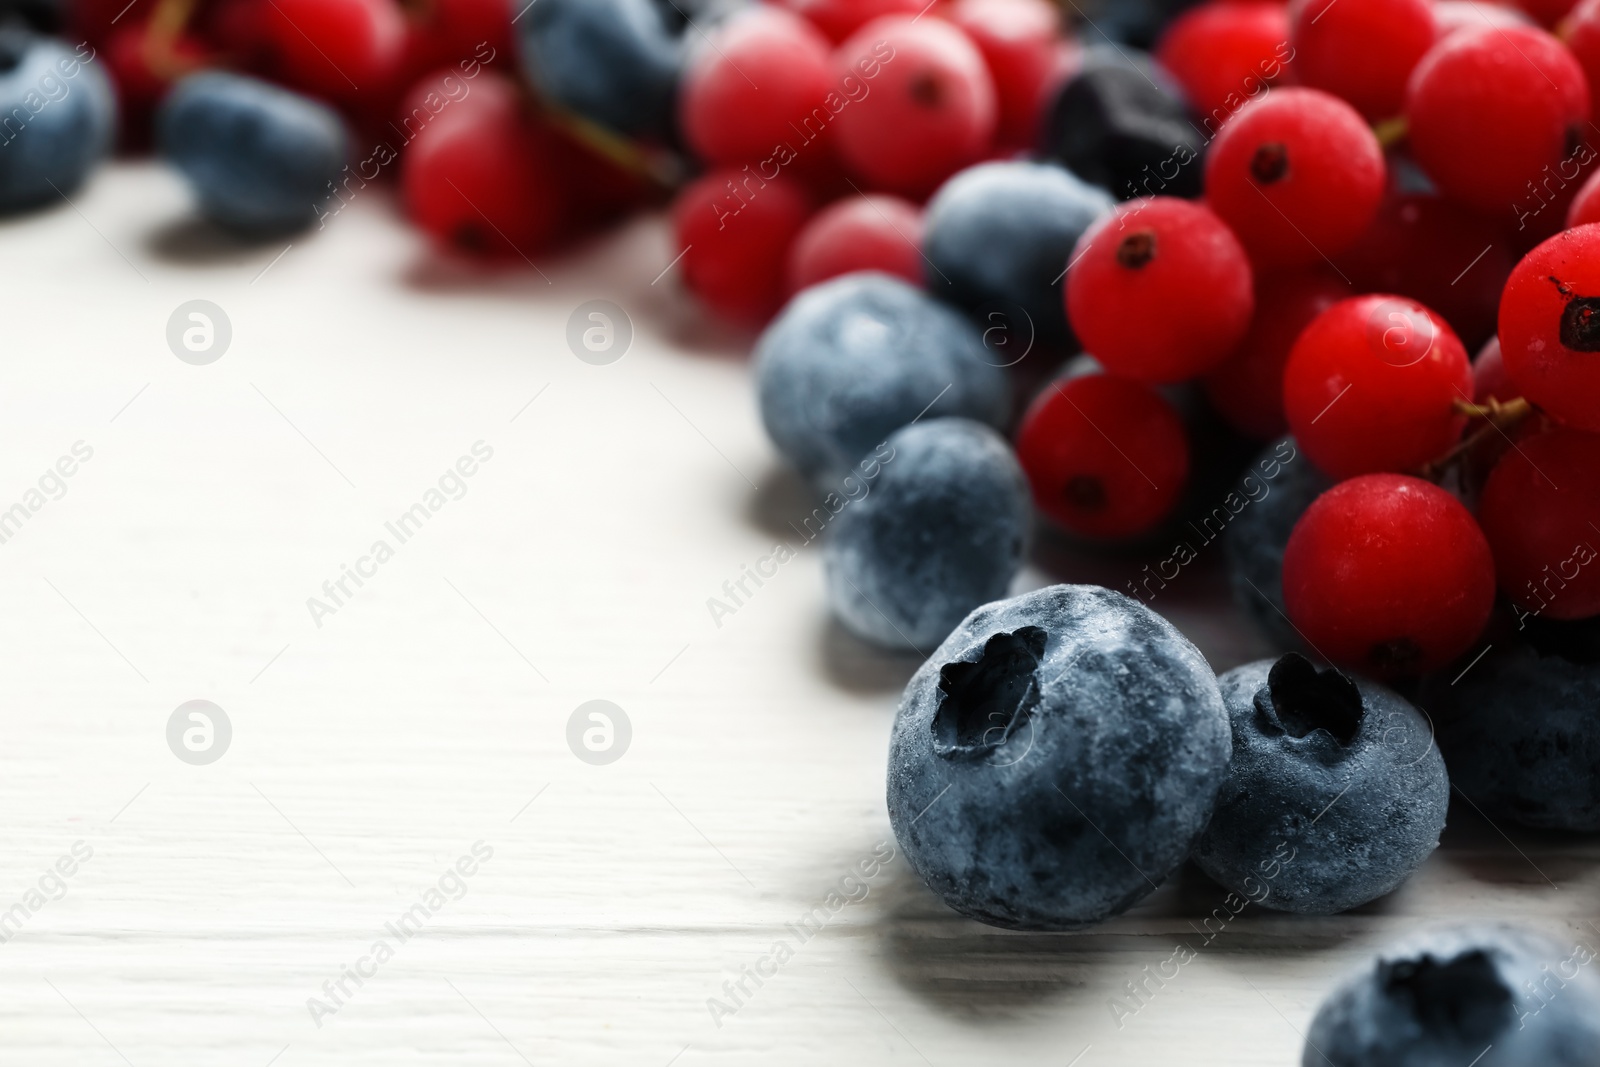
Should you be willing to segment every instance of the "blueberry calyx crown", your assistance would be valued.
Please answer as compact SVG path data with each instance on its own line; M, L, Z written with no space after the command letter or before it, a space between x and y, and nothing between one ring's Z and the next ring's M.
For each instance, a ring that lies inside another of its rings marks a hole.
M1392 961L1379 960L1377 981L1385 997L1405 1011L1429 1032L1475 1042L1491 1040L1509 1021L1515 1011L1512 994L1503 981L1492 957L1482 949L1471 949L1442 961L1427 953L1419 957Z
M1040 696L1036 673L1047 643L1048 633L1040 627L1024 626L1012 633L998 633L988 638L977 661L948 662L940 670L938 707L931 723L935 753L948 760L973 760L1003 747L1029 717Z
M1295 738L1304 738L1317 729L1324 730L1344 747L1350 745L1356 737L1365 714L1364 702L1357 686L1348 676L1333 668L1320 671L1306 658L1296 653L1289 653L1278 660L1270 670L1267 685L1256 697L1258 708L1265 712L1270 704L1271 715L1286 733Z

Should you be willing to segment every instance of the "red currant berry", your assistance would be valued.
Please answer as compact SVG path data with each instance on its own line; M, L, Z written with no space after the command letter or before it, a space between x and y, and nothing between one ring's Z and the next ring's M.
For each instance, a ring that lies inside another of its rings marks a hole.
M791 144L804 124L826 127L834 116L825 104L831 93L837 98L830 43L806 21L788 11L767 5L748 8L713 31L687 67L679 95L679 120L690 147L711 166L734 166L770 159L779 144Z
M148 17L145 12L135 9L129 10L126 0L75 0L71 4L65 5L71 26L71 32L98 44L108 40L116 30L131 23L145 21Z
M1498 299L1516 259L1502 227L1480 215L1466 211L1436 196L1390 193L1373 224L1356 245L1336 260L1357 291L1403 294L1437 311L1448 321L1469 348L1476 348L1495 332Z
M1450 494L1425 480L1395 474L1370 474L1343 482L1319 497L1299 520L1289 540L1282 565L1286 613L1314 650L1336 662L1383 677L1409 676L1440 668L1471 648L1488 621L1495 594L1493 560L1482 532L1466 508Z
M1094 539L1117 539L1148 532L1172 511L1189 479L1189 445L1181 417L1163 397L1145 385L1096 372L1055 380L1034 400L1024 417L1017 438L1017 451L1040 511L1070 533Z
M1411 148L1417 161L1447 197L1469 207L1504 216L1510 208L1519 218L1543 205L1542 199L1532 199L1531 183L1541 183L1554 174L1569 183L1578 173L1570 158L1579 149L1590 113L1589 86L1577 59L1559 41L1538 29L1481 27L1452 34L1426 55L1412 75L1405 106Z
M149 22L130 22L112 32L105 49L108 67L116 88L119 120L121 125L120 146L123 150L149 148L152 119L157 104L176 80L207 65L210 58L207 47L197 38L185 33L172 37L157 34Z
M814 215L796 239L790 252L788 267L788 292L793 293L840 275L861 271L876 271L897 276L919 286L923 281L922 235L923 221L921 208L907 200L880 194L873 194L839 201Z
M1204 378L1204 387L1211 404L1235 430L1256 440L1267 441L1283 435L1288 427L1283 404L1284 371L1292 348L1305 328L1324 311L1351 295L1350 287L1329 271L1309 271L1259 276L1256 280L1255 315L1248 334L1227 360Z
M1574 8L1575 0L1515 0L1516 6L1545 26L1555 26Z
M1413 470L1443 457L1457 442L1467 419L1453 405L1470 397L1473 387L1471 368L1464 347L1448 325L1432 311L1404 297L1376 294L1346 299L1323 313L1306 328L1293 348L1284 374L1285 409L1290 428L1314 464L1336 479L1371 472Z
M1600 436L1567 429L1558 429L1526 439L1506 453L1491 473L1479 501L1479 519L1492 550L1501 590L1525 611L1557 620L1574 620L1600 615L1600 566L1594 566L1600 536Z
M925 0L776 0L782 5L805 17L833 41L842 42L866 23L883 16L892 15L918 16L925 8Z
M507 125L515 124L524 113L525 102L517 83L504 76L493 75L480 79L469 88L453 66L431 71L417 79L403 94L392 118L395 127L408 146L413 142L426 137L430 132L457 122L495 122Z
M1509 402L1519 395L1506 370L1499 341L1496 337L1490 339L1479 352L1472 365L1474 383L1473 402L1481 405L1493 400Z
M1600 431L1600 225L1588 225L1561 233L1537 247L1514 268L1500 304L1499 333L1507 372L1526 398L1563 422L1582 430Z
M994 136L998 115L994 84L981 54L962 30L934 18L919 21L897 16L870 22L842 45L835 56L841 83L848 96L835 121L837 150L848 168L876 188L919 197L931 191L954 172L984 156Z
M1194 110L1204 115L1227 115L1282 77L1293 54L1289 44L1289 21L1283 4L1274 0L1211 0L1180 15L1166 29L1155 52L1156 59L1179 82Z
M1439 40L1463 29L1477 29L1486 25L1502 28L1534 25L1533 21L1521 11L1490 0L1437 0L1433 6L1434 19Z
M411 20L413 51L412 62L422 69L453 64L470 59L485 63L508 59L514 62L515 37L512 17L524 5L508 3L504 0L421 0L403 5Z
M1600 222L1600 172L1596 172L1589 177L1579 189L1568 208L1565 224L1568 229Z
M1485 433L1464 455L1464 485L1481 489L1489 474L1502 457L1522 440L1545 432L1557 425L1546 416L1535 415L1502 428L1499 433ZM1493 338L1483 346L1473 362L1473 403L1487 405L1496 402L1504 404L1517 400L1522 395L1506 372L1501 348L1497 338Z
M1368 120L1381 121L1401 113L1409 75L1435 42L1436 29L1430 0L1292 0L1289 10L1296 71L1303 84L1330 92L1353 104Z
M401 156L401 193L408 217L441 244L467 255L512 261L525 260L555 238L567 204L562 177L552 163L547 134L516 105L516 88L508 81L486 74L473 93L454 105L449 118L435 122L409 144Z
M1600 0L1581 0L1562 24L1559 36L1579 62L1585 73L1591 93L1591 115L1600 114Z
M267 76L318 97L348 102L364 95L388 93L405 59L407 32L406 21L394 0L234 0L235 14L218 14L218 25L228 37L223 43L246 56L250 65Z
M625 165L585 140L571 129L554 123L549 127L551 162L564 177L568 196L574 215L568 220L570 229L578 230L616 220L643 207L662 203L666 198L665 188L640 170Z
M681 267L686 287L718 315L745 325L760 325L779 308L785 295L785 269L790 248L812 211L811 200L800 183L781 177L764 182L748 169L711 171L685 188L671 208L677 248L682 251Z
M1068 318L1081 344L1112 374L1155 383L1179 382L1205 373L1223 360L1245 336L1255 307L1250 262L1229 227L1206 206L1182 199L1159 197L1127 202L1086 231L1075 250L1065 289Z
M1022 147L1032 146L1052 90L1065 82L1061 77L1060 50L1063 41L1060 9L1046 0L956 0L944 15L967 33L984 56L995 85L999 110L998 140L1004 145Z
M1384 190L1386 170L1382 151L1374 134L1356 111L1338 98L1316 90L1290 87L1275 90L1242 108L1223 128L1212 144L1205 168L1206 200L1230 226L1258 265L1309 265L1344 251L1358 240L1376 215Z

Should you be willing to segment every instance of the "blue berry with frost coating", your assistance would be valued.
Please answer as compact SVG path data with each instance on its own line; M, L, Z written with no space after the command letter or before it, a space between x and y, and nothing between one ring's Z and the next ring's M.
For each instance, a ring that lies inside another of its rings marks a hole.
M890 435L878 479L846 478L841 511L829 529L824 551L829 598L836 616L857 636L892 649L933 649L975 608L1004 597L1021 565L1030 532L1031 506L1027 481L1008 443L991 428L965 418L923 420Z
M1183 862L1209 819L1229 761L1228 723L1215 676L1198 650L1165 619L1132 599L1100 587L1059 585L979 608L960 624L909 682L893 725L888 772L888 810L898 842L921 878L950 908L977 921L1011 929L1072 930L1091 925L1132 908Z
M1032 337L1052 347L1068 343L1071 336L1062 295L1062 278L1082 233L1114 206L1110 196L1057 165L1017 161L984 163L956 174L940 188L927 207L924 243L926 281L930 292L966 310L985 328L999 327L1023 344Z
M1508 819L1530 827L1600 834L1600 659L1562 655L1555 651L1501 643L1451 683L1443 676L1429 687L1440 719L1440 743L1455 786L1492 819ZM1550 624L1565 631L1587 624Z
M249 235L267 235L301 230L315 221L334 192L347 158L349 139L344 124L334 111L311 99L251 77L210 70L186 77L175 86L156 115L156 138L161 154L178 168L195 191L203 215L220 226Z
M759 405L766 430L782 454L805 475L830 489L864 455L917 417L962 416L999 428L1009 414L1009 385L1003 370L990 362L979 331L961 316L900 279L866 271L836 278L798 294L766 329L755 348L754 363Z
M1211 821L1193 856L1198 866L1219 884L1270 909L1309 914L1331 914L1359 906L1394 891L1435 850L1445 822L1451 788L1427 718L1402 697L1380 685L1333 670L1318 671L1307 659L1293 652L1276 661L1261 660L1223 674L1219 685L1232 722L1233 760Z
M1600 1067L1600 980L1596 976L1595 951L1585 940L1567 943L1504 924L1462 925L1425 932L1391 947L1341 985L1321 1005L1306 1036L1302 1067Z
M9 28L0 31L0 211L13 212L56 201L76 190L111 147L116 115L115 96L101 66L93 61L93 50L69 49L62 42Z
M1288 436L1263 450L1245 476L1240 491L1254 499L1227 528L1223 543L1233 598L1282 649L1297 648L1304 644L1287 618L1282 583L1282 562L1287 543L1297 521L1317 498L1334 484L1311 464Z

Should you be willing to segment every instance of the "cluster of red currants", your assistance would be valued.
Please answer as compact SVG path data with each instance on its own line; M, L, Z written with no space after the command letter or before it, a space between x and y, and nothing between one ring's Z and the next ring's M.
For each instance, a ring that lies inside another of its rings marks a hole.
M1170 518L1190 480L1191 446L1174 387L1193 382L1235 431L1262 441L1291 432L1312 464L1338 483L1303 515L1285 553L1285 610L1305 641L1326 657L1384 677L1416 676L1471 652L1488 626L1498 587L1520 616L1573 621L1600 614L1600 375L1600 135L1590 91L1600 91L1600 0L1497 3L1409 0L1208 0L1169 23L1154 56L1181 87L1207 143L1177 163L1202 170L1202 199L1130 198L1083 236L1059 280L1072 331L1098 368L1051 382L1024 415L1015 443L1041 511L1068 532L1097 540L1139 538ZM710 170L680 194L674 217L688 288L729 319L760 321L795 291L846 271L879 270L922 283L919 202L960 168L1020 154L1052 92L1073 74L1078 54L1043 1L959 0L859 25L832 3L786 5L816 19L809 28L781 5L729 23L687 72L679 105L686 137Z
M513 21L524 0L237 0L73 0L70 33L91 43L104 57L118 93L122 148L138 150L150 145L153 115L173 84L200 70L222 68L255 75L337 108L354 132L353 156L338 186L329 190L329 212L373 180L399 177L408 218L446 246L471 256L516 260L660 199L660 184L616 161L603 138L538 101L521 77Z
M1047 0L871 0L784 0L736 14L688 64L678 104L686 143L708 170L677 197L674 216L687 284L703 302L730 319L759 323L796 291L851 270L879 270L921 283L923 268L918 246L921 202L952 174L986 159L1011 156L1030 149L1045 106L1076 66L1078 47L1064 32L1060 11Z

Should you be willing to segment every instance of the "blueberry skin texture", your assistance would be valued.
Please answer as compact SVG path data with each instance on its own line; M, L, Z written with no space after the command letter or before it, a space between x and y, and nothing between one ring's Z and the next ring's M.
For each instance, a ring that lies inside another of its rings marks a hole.
M1468 670L1455 686L1440 678L1429 690L1441 717L1440 744L1454 784L1491 818L1511 820L1529 827L1600 834L1600 667L1600 663L1578 664L1557 655L1542 655L1527 645L1495 649Z
M703 30L736 4L721 0L539 0L516 19L523 70L549 101L623 135L672 140L678 80L686 54L686 34L690 29L690 19Z
M221 72L205 72L187 77L176 85L156 115L156 137L160 153L180 170L196 192L203 215L220 226L246 234L263 235L292 232L310 226L332 193L346 161L349 137L338 114L311 99L250 77Z
M1282 562L1287 543L1297 521L1317 498L1334 484L1311 464L1291 438L1284 438L1264 450L1250 468L1255 481L1242 480L1239 492L1254 499L1228 526L1222 541L1234 600L1281 649L1302 648L1303 642L1287 619L1282 580ZM1277 476L1265 477L1274 470Z
M1003 598L1022 563L1030 533L1031 511L1028 483L1007 442L991 428L964 418L924 420L893 433L887 443L892 451L874 483L859 477L848 483L867 495L847 501L829 529L824 555L829 600L837 617L857 636L892 650L912 650L936 647L975 607Z
M1214 675L1198 650L1166 620L1128 597L1099 587L1059 585L982 607L961 623L910 681L890 738L888 811L899 844L923 880L949 907L970 918L999 927L1040 931L1081 929L1131 908L1182 863L1209 818L1229 761L1228 723Z
M1009 383L1003 370L992 362L978 330L959 314L901 280L871 271L831 279L796 296L762 334L753 356L758 398L765 429L782 454L806 476L825 488L835 488L853 464L916 417L962 416L999 428L1010 411Z
M1502 924L1474 924L1431 930L1384 950L1377 960L1346 980L1324 1001L1310 1026L1302 1067L1592 1067L1600 1066L1600 989L1592 949ZM1527 992L1530 986L1541 991L1542 1000Z
M1278 661L1263 660L1229 671L1219 683L1233 725L1232 765L1210 824L1193 854L1198 867L1219 884L1267 908L1305 914L1336 914L1392 892L1435 850L1445 821L1451 787L1427 718L1397 694L1373 682L1315 668L1301 656L1291 654Z
M56 40L10 29L0 32L0 212L15 212L55 201L76 189L108 151L112 143L116 114L115 97L101 64L86 60ZM63 69L75 69L69 78Z
M1061 88L1043 123L1038 148L1039 157L1060 162L1085 180L1121 199L1160 195L1194 198L1201 196L1205 137L1190 115L1178 86L1148 55L1107 47L1088 49L1079 72Z
M928 291L974 315L984 328L998 322L1014 332L1053 346L1072 344L1062 294L1061 278L1083 233L1114 206L1111 198L1058 165L1026 162L995 162L973 166L949 179L928 204L924 242ZM1032 330L1014 318L1017 307L1023 311ZM991 312L1005 317L991 321Z

